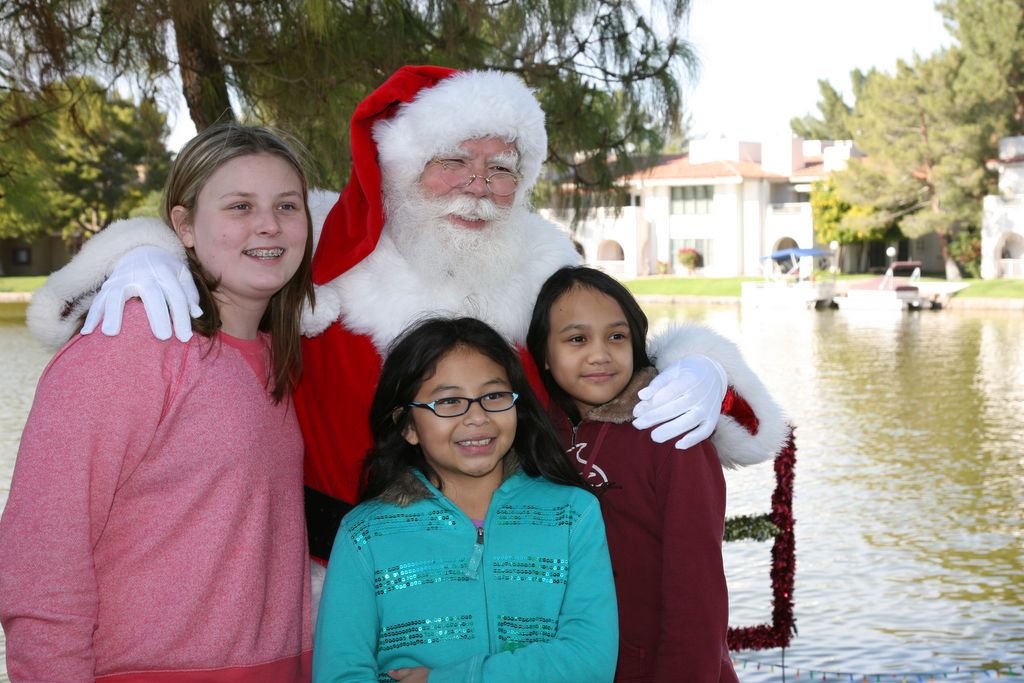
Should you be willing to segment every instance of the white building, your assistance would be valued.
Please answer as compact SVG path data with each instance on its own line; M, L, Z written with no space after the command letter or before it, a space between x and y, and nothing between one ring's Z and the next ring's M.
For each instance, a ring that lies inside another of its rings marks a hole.
M815 242L809 194L813 183L844 167L857 152L850 141L806 141L790 137L781 137L761 143L724 139L691 141L689 154L667 156L658 164L623 180L629 190L630 206L594 209L578 224L575 236L584 248L586 261L624 279L664 272L683 272L675 257L680 247L693 247L700 255L699 273L713 277L757 276L762 274L762 257L778 249L823 247ZM941 268L941 259L937 254L937 239L911 241L907 256L927 261L926 266ZM548 218L559 220L551 211L543 211Z
M1001 139L999 147L999 194L986 196L983 202L981 276L986 279L999 278L1024 278L1024 136Z

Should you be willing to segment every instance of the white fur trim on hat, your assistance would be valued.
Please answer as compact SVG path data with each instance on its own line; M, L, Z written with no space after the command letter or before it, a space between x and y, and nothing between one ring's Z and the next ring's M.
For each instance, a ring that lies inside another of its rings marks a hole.
M426 164L439 153L457 148L463 141L492 136L514 143L520 156L519 170L522 175L516 198L518 203L528 195L539 176L547 151L547 138L544 123L544 114L532 91L517 76L497 71L469 71L456 73L432 87L421 90L412 101L401 106L395 116L376 122L373 130L383 177L395 180L398 187L407 187L416 182Z
M313 247L314 253L319 241L325 220L330 211L337 202L339 197L338 193L326 190L315 188L311 188L308 194L308 201L307 205L310 213L313 233Z

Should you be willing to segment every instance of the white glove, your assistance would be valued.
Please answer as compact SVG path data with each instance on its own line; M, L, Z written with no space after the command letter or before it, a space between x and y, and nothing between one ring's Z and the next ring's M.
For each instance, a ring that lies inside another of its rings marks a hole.
M172 319L174 335L181 341L188 341L192 335L190 316L197 317L201 315L198 292L187 265L172 254L158 247L140 246L122 256L92 302L81 333L90 334L102 319L102 334L115 337L120 331L124 304L129 298L139 297L143 302L151 330L158 339L165 340L170 338L172 333Z
M728 385L726 373L719 363L703 355L691 355L680 359L658 374L650 384L637 394L641 400L634 409L634 427L641 430L663 422L650 434L655 442L662 443L678 436L686 435L674 445L679 449L689 448L710 437L716 426Z

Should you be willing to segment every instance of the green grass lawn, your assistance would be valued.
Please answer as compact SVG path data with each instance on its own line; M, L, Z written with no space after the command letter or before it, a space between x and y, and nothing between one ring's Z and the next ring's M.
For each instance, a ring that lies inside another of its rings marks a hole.
M1024 298L1024 280L1020 279L1001 279L999 280L970 280L970 286L960 292L955 296L965 298Z
M724 278L678 277L665 276L639 279L623 282L636 295L673 295L686 296L739 297L741 293L741 283L745 281L755 281L761 278ZM967 280L971 285L958 293L957 297L986 298L1024 298L1024 280ZM30 292L37 288L46 280L46 276L23 276L21 277L0 277L0 292ZM877 276L864 274L865 275L842 275L838 279L847 280L864 279ZM937 278L924 278L924 280L941 280Z
M30 292L41 286L48 276L24 276L6 277L0 276L0 292Z
M623 283L633 294L642 295L732 296L739 297L741 293L741 282L746 281L752 281L758 278L716 278L663 276L624 281Z

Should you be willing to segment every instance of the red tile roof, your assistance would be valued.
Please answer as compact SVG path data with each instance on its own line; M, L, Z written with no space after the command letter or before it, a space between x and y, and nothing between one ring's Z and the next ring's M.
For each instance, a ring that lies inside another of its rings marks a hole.
M819 177L825 175L823 164L819 159L808 160L810 164L787 175L778 174L765 171L759 162L717 161L695 164L690 163L688 155L680 154L666 156L660 163L650 168L638 171L625 178L625 180L662 180L728 178L743 179L773 179L782 180L798 176Z
M807 164L803 168L795 170L791 175L791 177L823 177L827 175L822 161L818 160Z

